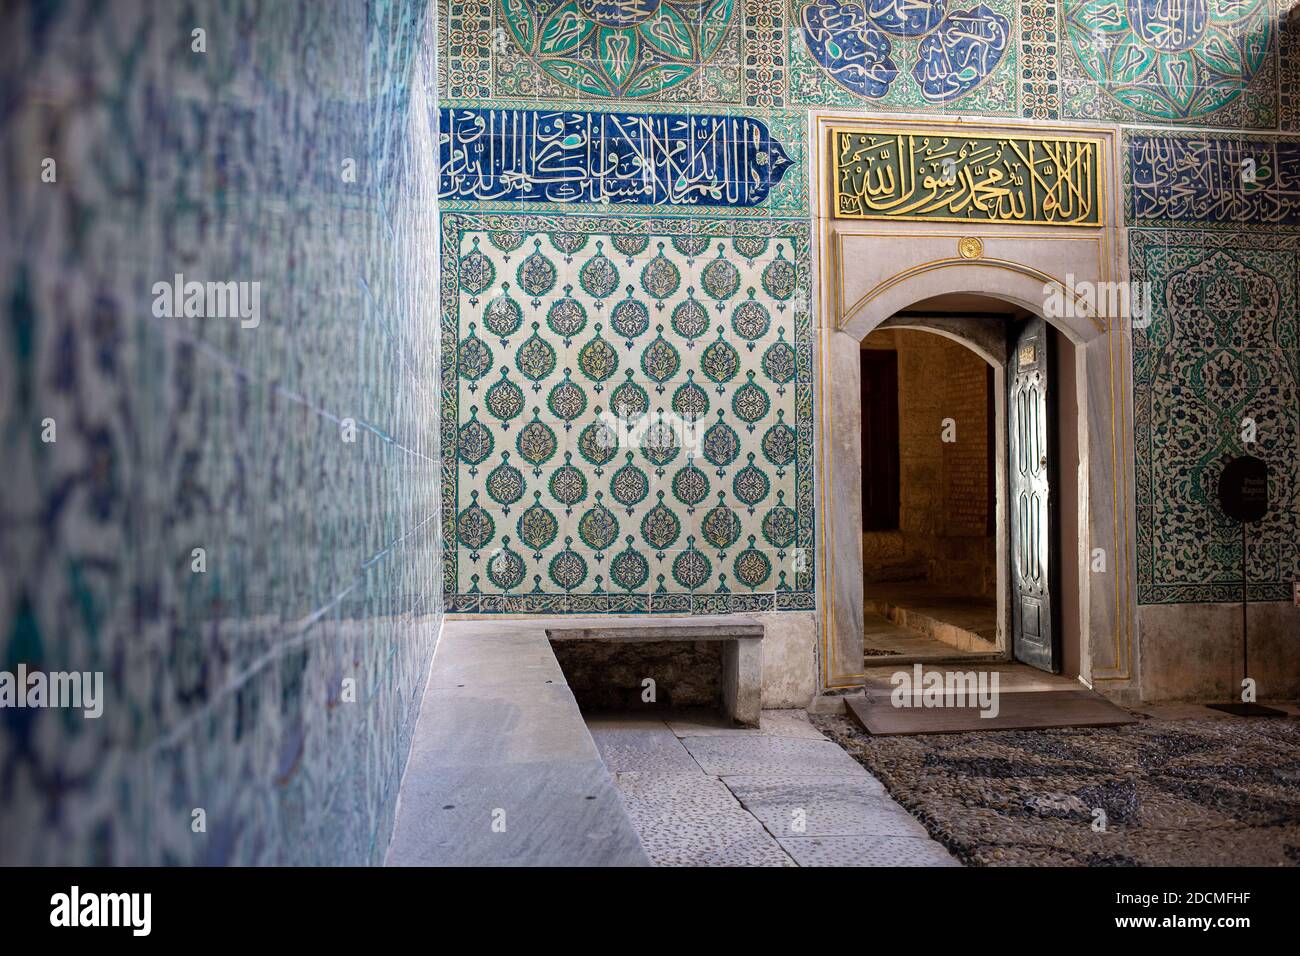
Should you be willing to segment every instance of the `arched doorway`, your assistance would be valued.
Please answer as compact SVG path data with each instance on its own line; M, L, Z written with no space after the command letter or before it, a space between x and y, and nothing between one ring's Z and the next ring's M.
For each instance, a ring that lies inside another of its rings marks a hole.
M1074 678L1080 674L1081 617L1077 589L1059 582L1076 582L1079 574L1079 433L1074 343L1024 309L992 297L949 293L923 300L883 321L861 341L864 667L880 664L1017 660Z
M1045 286L1066 286L1032 267L1006 268L1002 262L968 262L954 257L859 298L834 333L857 351L875 330L910 330L958 342L993 367L995 522L993 535L996 615L995 650L1008 660L1016 656L1014 591L1011 571L1013 520L1008 504L1008 405L1016 330L1032 320L1045 327L1042 304ZM1089 386L1109 397L1109 364L1098 365L1106 339L1104 320L1080 307L1071 317L1054 317L1051 323L1057 403L1049 424L1062 451L1056 472L1070 479L1057 481L1057 534L1053 550L1061 584L1057 606L1050 611L1059 623L1059 669L1091 683L1089 647L1094 590L1109 597L1109 580L1096 589L1088 568L1089 542L1104 536L1093 526L1116 512L1096 513L1090 486L1105 455L1117 466L1116 434L1091 419ZM847 654L865 653L864 566L862 550L833 530L863 526L861 493L853 494L855 482L860 488L863 463L861 442L862 414L860 401L849 403L843 395L861 396L861 368L844 349L830 348L825 356L827 380L842 384L828 393L830 421L826 422L827 483L843 492L828 496L828 533L828 662L845 666ZM1119 497L1117 486L1107 479L1095 491ZM864 643L854 647L859 634Z
M1061 669L1112 698L1138 700L1136 581L1131 330L1105 301L1080 299L1079 287L1113 288L1127 279L1126 237L1122 211L1110 171L1119 167L1120 139L1115 129L1099 127L1060 132L1086 133L1102 142L1101 213L1095 224L1072 226L1008 222L925 221L903 217L880 222L839 217L833 204L834 132L852 126L931 131L925 120L892 117L887 120L828 112L815 115L809 200L816 213L814 323L820 331L815 359L818 622L819 679L825 691L858 687L865 681L864 646L861 347L876 328L914 325L993 356L998 423L1006 420L1008 369L1005 338L993 345L977 324L953 314L957 302L966 312L1046 319L1061 345L1057 375L1061 401L1053 417L1059 436L1072 428L1076 460L1060 463L1074 478L1061 484L1060 557L1063 652L1072 653L1068 630L1076 633L1077 663L1063 656ZM1001 652L1010 656L1009 587L1005 580L997 586ZM981 125L979 135L1042 135L1040 127L1010 121ZM1007 571L1006 534L995 535L995 561L1000 574ZM1005 460L1006 442L999 437L994 446ZM935 135L966 135L946 128ZM1005 490L993 507L1004 508Z

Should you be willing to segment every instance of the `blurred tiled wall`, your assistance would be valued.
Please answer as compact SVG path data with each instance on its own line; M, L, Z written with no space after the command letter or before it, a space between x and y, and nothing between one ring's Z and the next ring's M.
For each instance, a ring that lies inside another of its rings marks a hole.
M0 462L0 670L103 671L103 717L65 710L0 708L0 862L166 864L373 863L383 858L419 695L441 617L438 494L437 293L432 12L422 0L167 3L119 0L17 5L6 11L0 46L0 249ZM258 283L257 317L168 316L161 285L181 281Z

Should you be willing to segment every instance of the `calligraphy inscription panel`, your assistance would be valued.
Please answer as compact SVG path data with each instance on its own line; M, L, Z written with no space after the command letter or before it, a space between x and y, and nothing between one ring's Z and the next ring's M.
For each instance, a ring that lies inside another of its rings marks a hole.
M1300 142L1211 137L1203 135L1153 135L1134 132L1127 139L1129 205L1134 220L1141 223L1192 222L1211 224L1300 227Z
M750 207L761 204L793 163L762 121L742 116L614 113L558 110L457 108L440 111L439 161L440 167L439 197L446 200Z
M1101 226L1101 140L1092 138L1058 138L1024 136L977 137L938 131L835 129L831 131L834 160L834 211L837 218L1056 225L1061 226Z

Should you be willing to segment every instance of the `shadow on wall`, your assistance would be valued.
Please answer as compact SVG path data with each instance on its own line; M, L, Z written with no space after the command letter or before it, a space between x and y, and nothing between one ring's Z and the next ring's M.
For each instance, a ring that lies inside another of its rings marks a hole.
M101 717L87 718L81 709L0 708L0 864L360 864L382 860L416 709L441 616L439 544L435 230L431 13L424 2L116 3L10 7L0 34L0 161L3 165L0 383L6 480L0 523L0 681L22 670L102 674Z

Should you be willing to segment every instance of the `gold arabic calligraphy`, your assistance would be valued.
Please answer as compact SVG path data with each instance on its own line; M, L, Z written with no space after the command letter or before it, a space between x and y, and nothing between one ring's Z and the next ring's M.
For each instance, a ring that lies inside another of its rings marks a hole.
M832 130L835 165L835 215L840 218L913 220L987 223L996 222L1083 226L1102 226L1100 196L1100 140L1027 137L972 137L929 132L838 130Z

